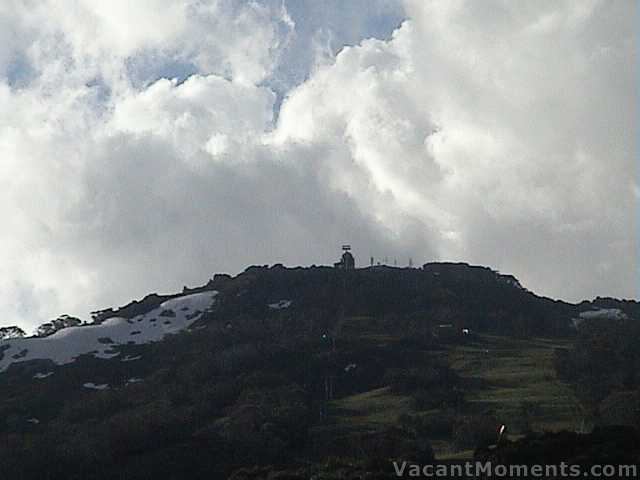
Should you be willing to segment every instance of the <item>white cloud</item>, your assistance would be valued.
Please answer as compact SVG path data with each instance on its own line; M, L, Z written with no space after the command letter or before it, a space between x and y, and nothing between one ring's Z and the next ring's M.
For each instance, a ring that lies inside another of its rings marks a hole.
M543 293L571 299L602 294L634 296L636 186L629 179L635 173L636 127L635 18L629 3L521 2L405 2L408 20L389 39L360 41L372 33L385 33L400 8L384 0L361 15L363 3L327 2L325 10L293 2L167 1L111 2L78 1L64 10L55 2L44 2L29 11L25 0L13 0L0 9L0 43L0 214L4 220L0 240L0 324L34 325L62 312L79 314L158 290L170 291L206 280L215 270L235 272L252 263L328 264L337 245L350 240L364 264L370 255L408 260L458 259L487 264L516 274L526 286ZM276 124L273 116L283 92L285 97ZM344 43L354 44L331 58Z
M350 152L339 168L353 160L369 191L357 191L354 179L336 174L335 183L352 194L363 209L369 206L390 226L402 212L433 227L437 236L432 237L441 258L462 259L492 265L516 273L528 286L540 292L571 299L600 294L635 295L635 230L635 202L627 187L629 175L634 173L637 110L634 62L636 51L633 6L618 4L559 2L551 4L523 3L406 2L410 19L389 42L369 41L356 48L342 50L333 66L322 68L310 81L299 87L283 105L276 141L341 142ZM598 264L609 264L607 279L598 274Z
M266 88L229 81L214 75L205 76L193 75L179 86L175 80L160 79L140 93L136 93L122 99L115 107L110 127L118 131L151 134L172 142L185 160L192 160L200 151L215 148L217 155L231 148L236 155L248 144L252 143L271 127L272 122L274 94Z

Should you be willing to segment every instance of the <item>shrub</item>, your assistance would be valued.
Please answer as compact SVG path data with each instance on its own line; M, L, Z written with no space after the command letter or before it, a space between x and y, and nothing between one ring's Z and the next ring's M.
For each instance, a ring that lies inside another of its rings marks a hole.
M464 396L462 391L456 388L439 387L428 390L421 389L412 394L412 398L416 409L421 410L427 410L437 408L457 408L464 402Z
M483 447L495 443L498 436L499 422L493 417L481 415L464 415L456 418L453 430L453 441L457 448L461 449L465 449Z
M623 425L640 427L640 392L636 391L620 391L612 394L603 400L598 407L601 423L605 425Z
M452 435L456 419L454 414L449 411L442 411L437 413L426 415L416 415L404 414L400 416L399 421L402 428L415 431L417 435L431 439L438 438L450 438Z
M450 388L458 383L458 379L455 373L446 367L436 366L422 369L392 369L387 371L385 375L385 381L389 384L390 388L393 393L402 394L412 393L419 390L445 389Z
M64 407L61 414L62 418L72 423L78 423L83 422L89 419L102 419L110 416L121 409L125 406L123 399L119 396L117 392L109 391L104 391L100 392L92 392L87 394L77 401L69 404Z

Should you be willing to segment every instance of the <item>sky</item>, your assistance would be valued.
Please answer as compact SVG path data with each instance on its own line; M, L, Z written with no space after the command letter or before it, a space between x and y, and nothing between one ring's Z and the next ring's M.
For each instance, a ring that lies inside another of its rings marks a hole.
M120 305L151 292L169 293L206 282L215 272L239 273L251 264L320 265L336 261L343 243L350 243L360 267L372 256L402 265L446 260L485 265L516 276L528 290L571 302L601 296L638 298L638 52L637 1L377 0L110 0L2 0L0 8L0 325L16 325L28 330L65 312L88 319L90 310Z

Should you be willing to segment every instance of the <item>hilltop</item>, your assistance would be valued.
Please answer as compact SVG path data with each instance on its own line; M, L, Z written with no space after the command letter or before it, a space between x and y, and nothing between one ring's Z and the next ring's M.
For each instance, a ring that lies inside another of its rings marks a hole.
M299 469L303 464L334 471L322 462L339 456L373 472L379 459L410 458L416 461L470 455L475 447L495 440L496 425L506 422L517 436L541 429L575 429L593 419L588 404L566 372L556 373L558 350L573 362L573 347L592 323L621 325L638 315L638 302L602 298L573 304L541 297L523 287L517 279L488 268L457 263L429 263L420 268L373 267L349 270L326 267L251 266L235 277L219 274L204 285L171 295L151 295L122 307L95 312L91 324L65 328L45 337L8 338L0 342L0 440L6 444L0 459L14 478L36 478L45 469L52 478L108 478L125 471L128 478L144 478L155 473L165 478L181 478L186 468L195 478L212 477L261 478L241 469L254 465Z

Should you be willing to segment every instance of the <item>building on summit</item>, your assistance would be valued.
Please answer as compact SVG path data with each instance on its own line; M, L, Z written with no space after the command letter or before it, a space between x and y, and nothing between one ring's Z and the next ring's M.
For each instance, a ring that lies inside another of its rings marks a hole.
M343 244L342 249L344 252L339 262L334 263L334 267L338 269L351 270L355 270L355 260L353 256L350 251L352 246Z

